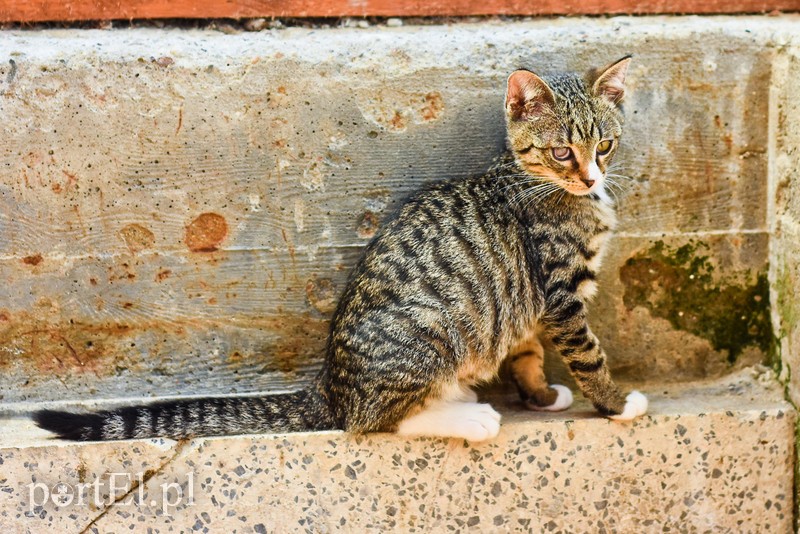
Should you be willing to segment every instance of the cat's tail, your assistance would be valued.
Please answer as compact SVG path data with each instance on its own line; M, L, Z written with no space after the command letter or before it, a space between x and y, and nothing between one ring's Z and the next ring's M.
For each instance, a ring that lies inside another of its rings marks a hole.
M247 397L218 397L159 402L147 405L125 407L112 410L90 413L77 413L53 410L42 410L34 413L33 418L37 426L55 433L59 438L80 441L111 440L159 437L178 439L205 436L278 432L290 432L334 429L336 426L327 400L312 386L306 390L284 394Z

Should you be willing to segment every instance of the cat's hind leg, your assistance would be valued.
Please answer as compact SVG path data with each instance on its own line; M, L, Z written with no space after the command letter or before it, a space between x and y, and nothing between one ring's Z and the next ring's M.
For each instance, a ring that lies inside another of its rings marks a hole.
M499 432L501 416L488 404L477 402L477 395L470 389L456 385L446 389L440 397L429 400L420 410L401 421L397 428L397 434L404 436L428 436L461 438L474 442L484 441L496 437Z
M532 334L528 339L515 350L509 358L512 378L516 385L521 399L529 409L540 411L560 411L569 408L574 400L570 389L559 384L548 385L543 368L544 356L544 349L536 334Z

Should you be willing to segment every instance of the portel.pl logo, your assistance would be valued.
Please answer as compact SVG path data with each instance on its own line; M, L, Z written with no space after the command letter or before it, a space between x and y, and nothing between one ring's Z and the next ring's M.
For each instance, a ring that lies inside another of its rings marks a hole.
M34 513L37 509L53 506L57 508L67 508L88 506L96 509L111 505L159 508L163 514L168 515L179 507L192 506L194 502L194 477L192 472L188 472L184 482L167 482L146 488L144 473L109 473L105 476L96 478L93 482L72 484L60 482L51 485L41 482L28 483L28 508L30 513Z

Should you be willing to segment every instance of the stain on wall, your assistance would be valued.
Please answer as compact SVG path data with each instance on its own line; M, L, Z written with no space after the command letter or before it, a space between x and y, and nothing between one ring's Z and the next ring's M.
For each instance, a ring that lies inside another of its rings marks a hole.
M190 251L195 252L212 252L218 249L221 244L228 234L228 226L225 218L218 214L214 213L203 213L193 220L186 228L185 242Z
M155 242L155 237L152 231L145 227L139 224L130 224L120 229L119 235L133 254L152 247Z
M656 241L652 247L631 257L619 268L619 275L624 287L623 301L628 310L641 306L647 308L653 316L668 320L673 327L707 339L715 349L728 351L728 362L733 364L746 346L756 346L767 353L773 340L769 308L769 285L766 272L746 273L744 279L751 279L752 283L741 283L729 275L720 279L714 275L715 268L707 247L701 240L672 249L662 241Z

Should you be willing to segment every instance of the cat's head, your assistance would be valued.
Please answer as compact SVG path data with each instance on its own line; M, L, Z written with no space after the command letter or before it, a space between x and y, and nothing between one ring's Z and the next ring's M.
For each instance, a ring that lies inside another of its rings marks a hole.
M575 195L587 195L593 192L604 197L603 188L607 170L617 149L622 130L623 118L621 104L625 90L624 84L630 55L603 68L592 70L585 76L570 74L542 78L527 70L517 70L508 79L505 107L509 144L520 167L528 174L539 177Z

